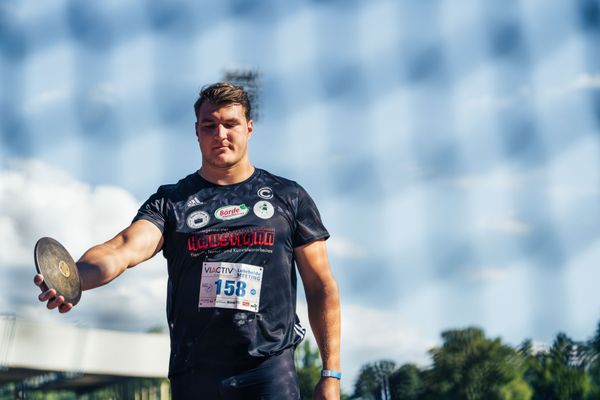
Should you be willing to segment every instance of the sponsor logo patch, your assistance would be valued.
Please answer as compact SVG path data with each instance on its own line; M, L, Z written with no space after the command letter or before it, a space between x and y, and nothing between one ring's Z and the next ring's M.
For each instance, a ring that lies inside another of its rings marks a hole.
M209 223L210 219L209 214L203 211L195 211L190 214L187 218L186 222L188 226L193 229L197 229L201 228L205 226Z
M235 219L240 218L246 215L249 211L248 207L243 204L239 205L233 205L222 207L216 210L214 214L215 218L222 220L231 220Z
M263 200L258 202L254 205L253 210L255 215L262 219L270 219L274 214L274 208L270 202L266 201Z
M268 200L273 198L273 192L271 188L269 187L263 187L259 189L258 188L257 195L263 199Z

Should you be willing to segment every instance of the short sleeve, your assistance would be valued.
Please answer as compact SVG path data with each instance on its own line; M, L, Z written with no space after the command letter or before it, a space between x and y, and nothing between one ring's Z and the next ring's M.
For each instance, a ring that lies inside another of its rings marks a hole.
M298 200L296 214L296 228L293 237L293 246L296 247L302 246L315 241L329 238L329 234L322 222L320 214L313 200L307 192L300 186L298 186Z
M168 205L168 200L165 195L164 191L161 186L158 191L142 204L133 220L133 222L140 220L146 220L157 226L163 233L167 219Z

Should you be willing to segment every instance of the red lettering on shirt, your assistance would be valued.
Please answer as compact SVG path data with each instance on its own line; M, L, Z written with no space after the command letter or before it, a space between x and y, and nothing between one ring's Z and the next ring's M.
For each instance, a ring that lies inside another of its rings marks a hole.
M234 231L218 233L198 234L193 234L188 237L187 244L189 251L196 253L208 248L218 248L225 249L235 247L240 248L258 246L266 246L270 247L274 246L275 240L275 230L270 228L252 228L248 229Z

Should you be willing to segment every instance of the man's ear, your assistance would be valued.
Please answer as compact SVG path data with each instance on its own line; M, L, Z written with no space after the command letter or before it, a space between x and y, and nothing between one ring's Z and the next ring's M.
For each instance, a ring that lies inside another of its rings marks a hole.
M249 120L247 123L248 133L248 138L250 138L253 132L253 120Z

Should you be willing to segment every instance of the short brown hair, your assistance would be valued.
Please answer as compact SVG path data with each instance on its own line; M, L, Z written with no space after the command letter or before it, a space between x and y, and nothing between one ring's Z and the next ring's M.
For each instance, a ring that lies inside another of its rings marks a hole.
M199 96L194 105L194 110L197 119L202 104L206 101L218 106L222 106L230 104L240 104L244 108L246 120L251 120L251 106L248 94L243 88L232 84L228 82L219 82L214 84L202 87Z

